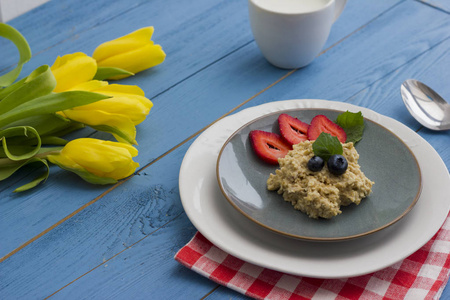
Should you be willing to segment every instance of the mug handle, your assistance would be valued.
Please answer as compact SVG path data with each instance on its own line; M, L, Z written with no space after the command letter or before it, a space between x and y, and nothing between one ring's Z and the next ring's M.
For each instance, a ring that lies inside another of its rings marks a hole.
M346 4L347 0L335 0L335 17L333 22L334 22L338 19L342 12Z

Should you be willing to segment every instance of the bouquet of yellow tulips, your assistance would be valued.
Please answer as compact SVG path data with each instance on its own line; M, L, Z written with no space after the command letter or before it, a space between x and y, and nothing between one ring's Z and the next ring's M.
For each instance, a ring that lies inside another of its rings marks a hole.
M0 36L11 40L19 51L19 61L16 67L0 77L0 181L7 179L25 165L37 164L45 168L43 174L15 190L15 192L28 190L45 181L49 175L49 162L78 175L86 181L97 184L111 184L132 174L139 165L132 160L138 153L136 147L136 125L144 121L153 105L138 86L111 84L107 81L124 78L162 63L165 59L165 54L160 45L155 45L151 39L154 27L146 27L114 40L106 42L97 47L92 56L79 52L58 57L52 66L44 65L37 68L26 77L16 81L21 72L23 65L31 59L31 51L25 38L14 28L6 24L0 23ZM64 139L64 135L86 126L101 131L111 133L117 142L107 141L89 138L81 138L70 141Z

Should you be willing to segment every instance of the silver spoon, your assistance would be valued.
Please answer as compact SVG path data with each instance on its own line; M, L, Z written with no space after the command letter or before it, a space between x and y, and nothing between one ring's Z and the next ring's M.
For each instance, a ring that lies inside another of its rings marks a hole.
M428 128L434 130L450 130L450 104L445 101L442 97L425 84L413 79L409 79L404 81L401 87L401 94L405 105L411 114L419 123Z

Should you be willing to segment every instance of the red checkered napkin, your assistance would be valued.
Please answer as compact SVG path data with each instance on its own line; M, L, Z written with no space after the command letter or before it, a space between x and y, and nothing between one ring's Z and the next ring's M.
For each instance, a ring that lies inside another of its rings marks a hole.
M232 256L219 249L197 232L190 242L175 255L175 259L183 265L216 282L248 296L258 299L375 299L435 299L439 298L447 282L450 268L450 218L448 217L443 226L429 242L416 252L402 261L382 270L364 276L342 279L316 279L286 274L251 264Z

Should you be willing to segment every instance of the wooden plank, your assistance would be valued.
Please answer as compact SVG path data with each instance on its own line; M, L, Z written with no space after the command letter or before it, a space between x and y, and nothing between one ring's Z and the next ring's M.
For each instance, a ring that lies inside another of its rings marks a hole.
M65 0L58 0L43 5L7 23L19 30L25 37L28 41L35 56L65 41L69 41L76 42L78 34L88 30L101 24L109 22L117 16L126 12L140 7L144 1L109 1L111 2L81 0L77 1ZM0 71L16 62L11 57L16 51L12 48L3 50L4 39L0 41L0 48L2 48L2 59L0 62ZM159 12L149 9L146 16L150 19ZM162 4L154 4L156 8Z
M137 161L143 166L170 149L242 102L256 94L283 76L288 71L275 68L268 64L260 54L255 44L251 43L219 61L215 64L153 99L155 105L148 119L138 127L139 154ZM0 221L0 228L9 228L8 232L1 232L2 244L0 248L0 256L5 256L55 224L81 207L88 204L109 187L89 186L72 174L53 168L51 176L44 186L25 194L12 195L8 189L0 192L0 206L3 216ZM367 10L368 3L357 2L359 6L348 7L365 14L368 21L380 14L380 5L376 3L374 10ZM169 80L169 74L177 73L184 57L189 61L190 57L180 52L177 59L179 63L170 67L162 66L159 70L167 70L165 75L158 74L153 77L160 81L160 76ZM202 35L207 38L201 45L213 44L216 37L225 27L232 31L235 27L234 19L230 19L232 23L215 29L217 34ZM150 89L155 83L149 79L141 85L146 89ZM216 7L218 11L207 13L221 15L223 7ZM199 25L193 26L192 30L208 25L199 21ZM318 90L329 87L325 82L317 86ZM209 49L204 49L202 54L212 56ZM208 17L207 22L215 22L216 18ZM203 14L195 17L203 20L207 17ZM48 54L44 57L36 57L36 59L46 60ZM228 39L233 39L234 34L228 33ZM385 9L389 9L391 3L386 3ZM101 134L95 134L94 137L106 137ZM249 77L253 81L253 85L248 84ZM19 182L24 185L28 177ZM361 19L357 19L357 25L361 24ZM234 33L239 34L242 29L238 29Z
M450 13L450 4L448 1L444 0L418 0L433 7L447 13Z
M96 269L95 274L88 274L82 278L80 282L74 285L70 285L56 294L51 298L60 299L71 299L75 294L77 299L102 299L110 297L116 299L137 299L150 297L154 299L200 299L217 286L214 282L184 267L176 262L173 257L180 246L180 241L188 239L193 236L192 226L184 213L180 217L169 224L158 232L158 238L149 237L120 255L105 263ZM98 283L97 287L88 283L92 279ZM117 282L122 282L118 288L111 288ZM79 289L86 283L87 289ZM160 274L155 276L155 271Z
M23 74L28 74L37 67L44 64L52 64L57 56L80 51L90 55L100 43L113 39L145 26L155 26L155 31L152 39L158 44L161 44L167 55L166 61L161 65L150 70L139 73L139 75L119 82L123 84L135 84L143 88L147 95L151 98L174 85L252 40L251 34L247 25L245 3L239 0L225 1L212 1L202 0L190 4L184 3L170 4L163 0L158 0L144 3L116 17L109 19L58 44L47 49L35 57L24 67ZM222 13L229 16L226 22L217 23L222 17ZM41 23L45 22L43 17L35 20ZM192 14L185 13L188 9L196 13ZM125 4L127 1L116 1ZM178 9L171 9L178 5ZM201 36L197 32L202 32Z
M110 5L105 5L99 1L92 3L88 1L82 0L76 2L68 0L61 0L45 4L7 23L19 30L25 37L28 41L35 55L48 48L60 43L65 40L73 38L79 33L89 29L100 23L104 22L129 9L130 5L120 1L111 2ZM12 47L4 48L7 43L4 39L0 39L0 49L2 49L2 59L0 62L0 72L16 62L15 57L16 50ZM92 10L96 12L96 16L94 19L91 14ZM35 22L44 19L44 22Z
M218 289L214 290L211 294L206 297L205 299L210 300L220 300L224 299L243 300L248 300L253 299L235 291L224 286L219 286Z
M146 175L133 178L57 228L3 262L1 271L6 281L2 281L0 293L20 293L24 296L34 293L37 297L55 286L54 291L75 280L64 291L70 288L73 293L88 296L99 288L107 294L108 286L122 287L120 295L135 295L136 287L121 284L121 273L126 267L122 258L129 250L124 251L108 262L109 269L107 281L102 280L101 267L96 268L106 259L111 258L130 245L176 217L181 210L179 199L176 194L179 164L186 149L186 145L169 154L144 171ZM438 37L446 39L439 27L448 24L448 19L441 19L430 9L419 9L414 3L406 2L366 27L337 47L333 56L342 58L342 63L330 62L331 58L324 54L312 66L297 72L251 101L250 105L289 98L274 98L280 95L326 93L328 98L334 100L352 99L352 103L360 104L368 98L352 97L380 80L387 79L383 85L399 86L389 80L387 75L417 70L430 66L429 57L447 57L449 48L448 41L440 43ZM215 118L227 108L239 103L232 95L245 96L249 81L241 82L246 76L257 76L261 72L266 72L261 77L269 76L274 70L263 61L247 66L253 66L253 72L249 71L241 77L234 78L235 82L226 85L223 78L230 79L257 51L254 45L249 45L181 84L185 87L176 87L158 97L162 108L154 117L160 116L160 122L172 115L175 100L191 86L209 85L210 93L201 94L188 102L185 111L179 112L173 120L184 117L194 120L176 125L185 127L185 131L172 127L174 136L183 137L186 133L202 127L203 123L195 120L199 103L207 105L201 108ZM132 257L140 256L140 262L146 262L148 253L152 251L152 245L165 245L173 254L190 236L184 236L183 242L173 242L180 239L181 232L175 229L171 235L152 235L137 244L139 254L133 253ZM136 277L143 271L146 277L139 277L141 282L148 284L147 293L162 296L165 291L157 288L163 284L153 287L150 283L163 281L173 287L181 284L180 291L186 281L165 275L168 265L148 271L145 266L132 269ZM395 37L387 38L378 44L373 42L380 39L377 35L387 34L391 30L387 20L400 14L403 19L397 22L407 24L410 19L434 20L431 26L435 35L425 30L420 22L409 28L398 28L400 34L406 34L411 39L408 44L403 40L395 41ZM216 109L208 102L214 94L219 94L222 106L222 110ZM357 60L371 63L349 66L356 54L365 56ZM372 65L386 64L373 77ZM157 193L154 204L161 204L154 210L149 195ZM314 87L301 81L307 74ZM346 86L355 80L359 80L354 90ZM210 285L207 289L201 284L197 288L205 292L210 292ZM347 65L345 76L340 73L342 65ZM393 59L386 63L387 54L395 54ZM144 241L151 244L147 247L139 247ZM382 113L389 112L389 106L384 110L375 109ZM383 102L395 97L387 94ZM431 55L423 54L427 49L435 54ZM378 105L376 101L371 101L369 107ZM420 45L417 50L412 49L411 45ZM106 297L116 292L110 289ZM319 73L322 81L315 81ZM87 271L86 276L76 280ZM158 147L155 138L153 147ZM157 246L159 254L164 252ZM151 151L145 154L151 158ZM165 185L158 189L158 183ZM140 219L145 226L140 227ZM151 148L149 143L144 149ZM393 87L387 91L397 89Z

